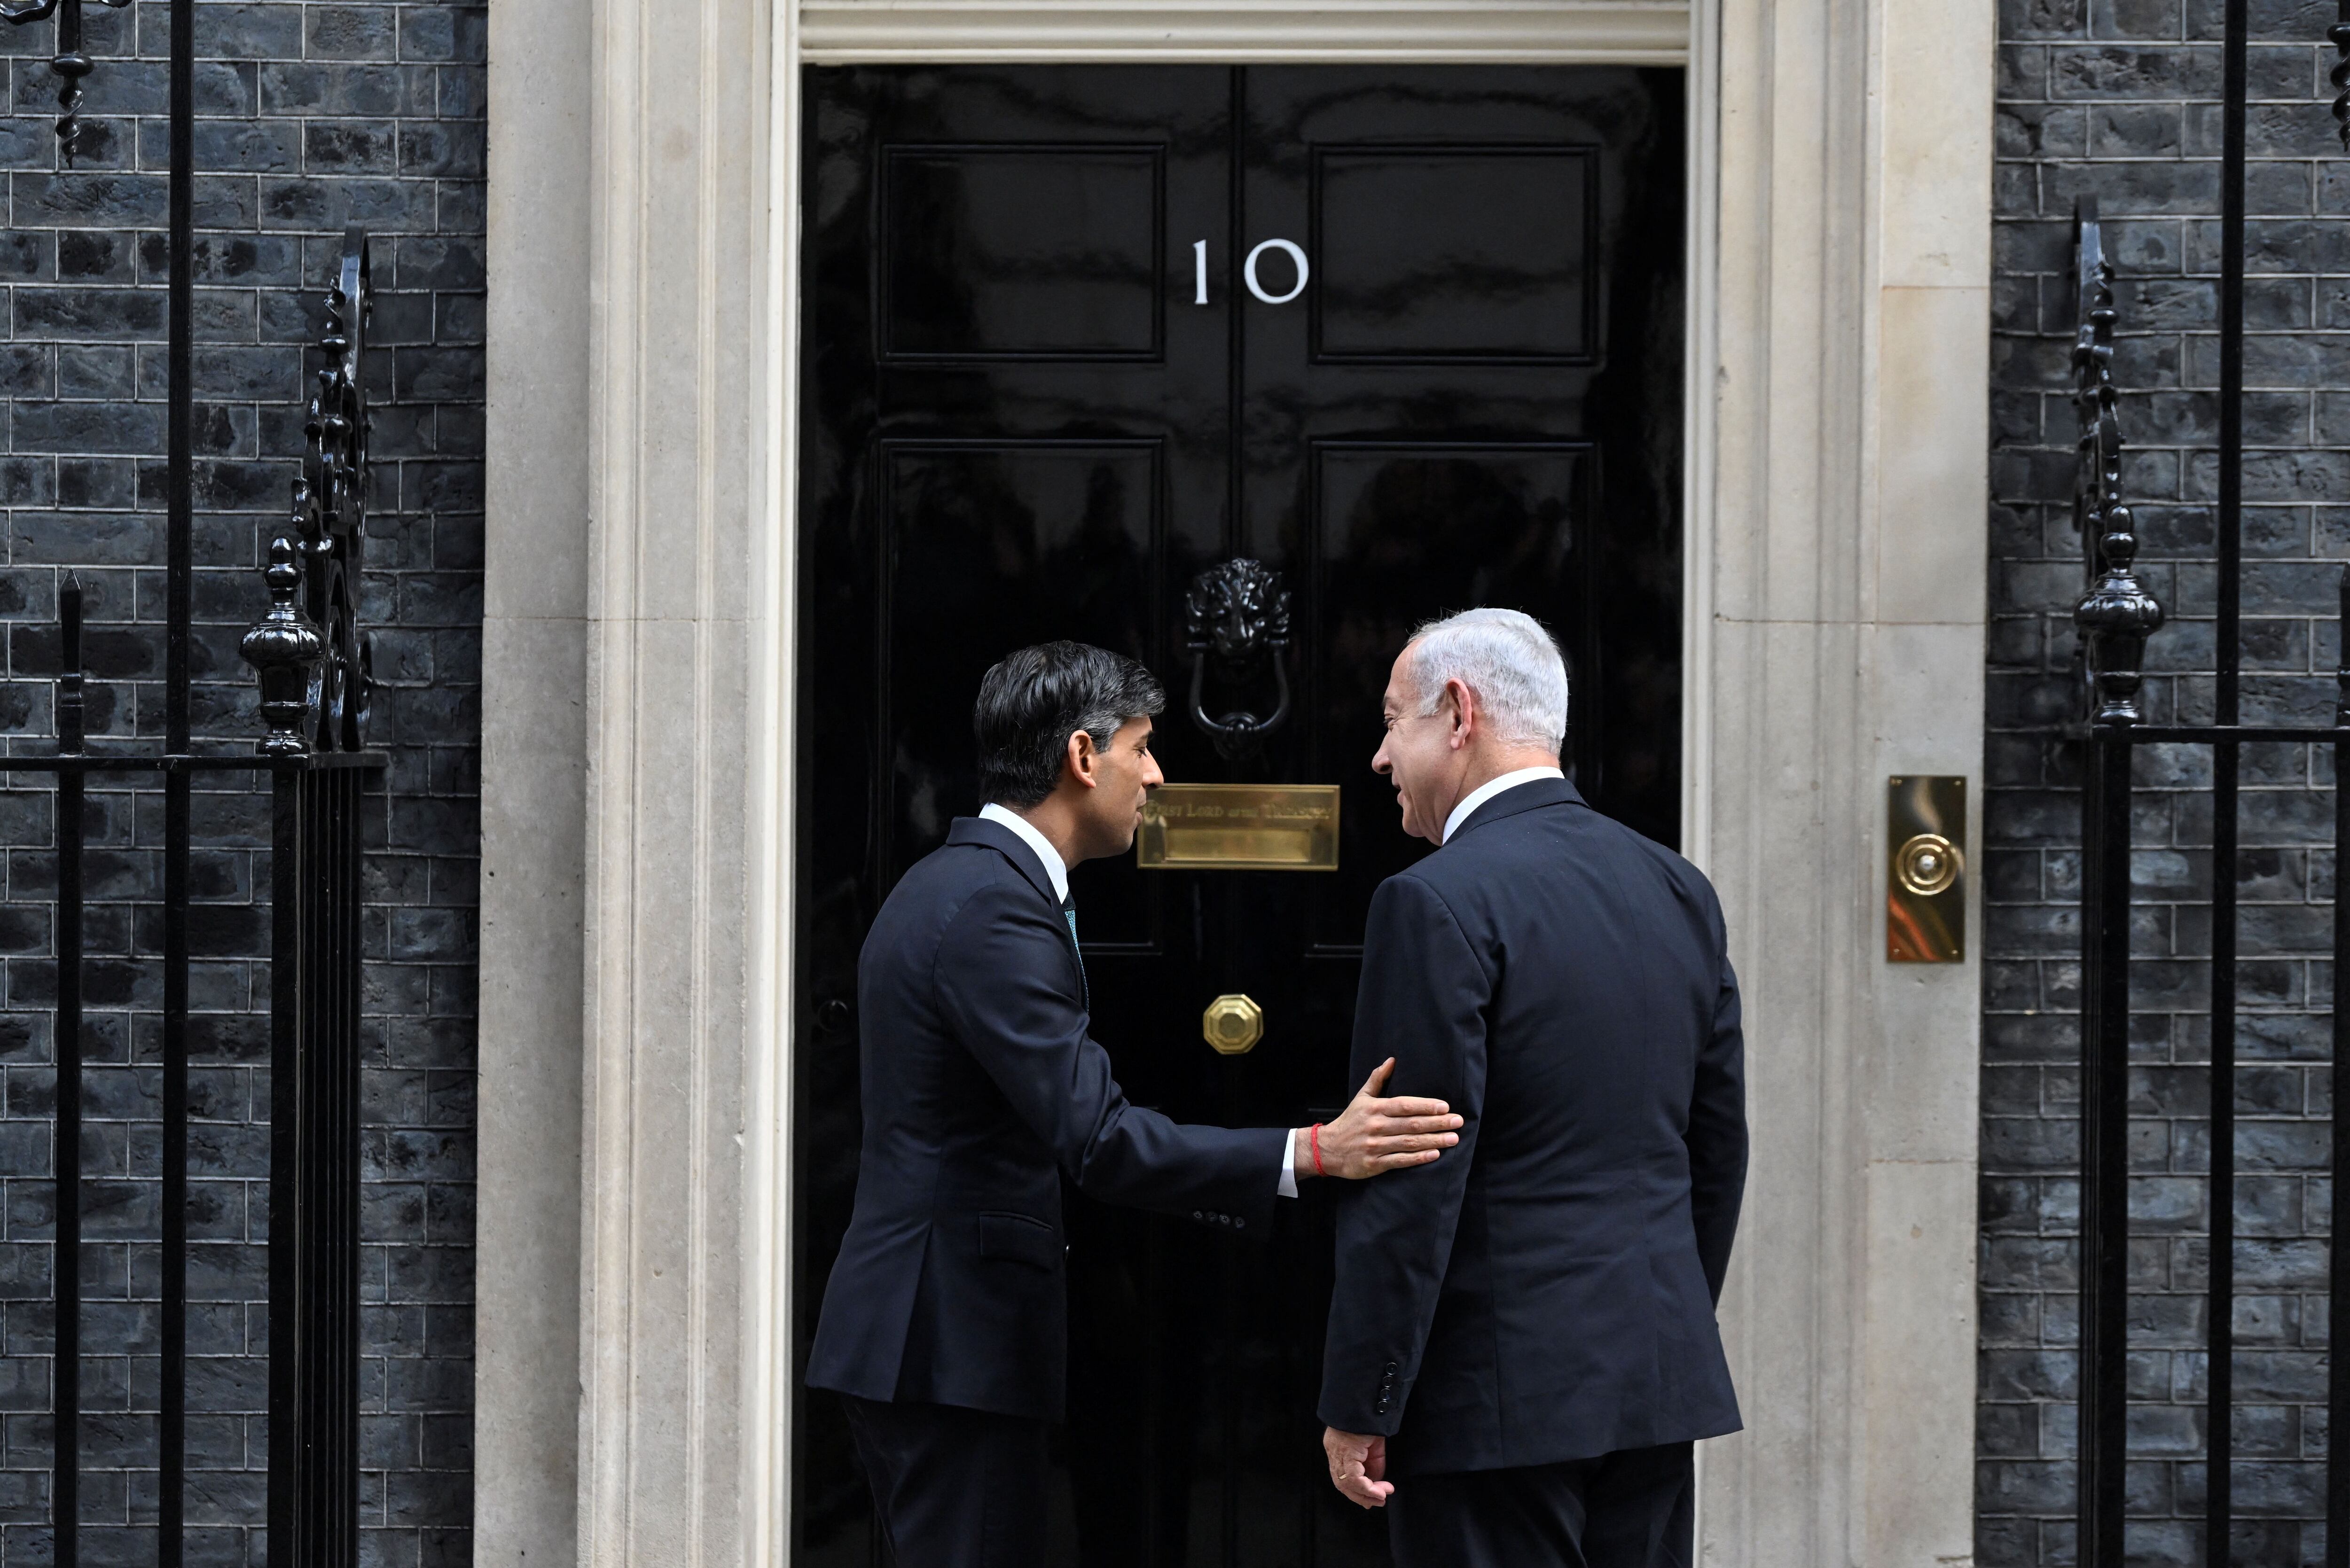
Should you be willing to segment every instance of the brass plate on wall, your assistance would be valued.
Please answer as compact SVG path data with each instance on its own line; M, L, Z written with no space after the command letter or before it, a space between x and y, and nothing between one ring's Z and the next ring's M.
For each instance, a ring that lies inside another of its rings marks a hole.
M1966 779L1962 776L1894 776L1887 780L1887 958L1893 962L1948 963L1963 961L1966 910Z
M1138 865L1146 869L1195 869L1334 871L1337 867L1340 788L1335 785L1185 784L1162 785L1150 794L1137 839Z

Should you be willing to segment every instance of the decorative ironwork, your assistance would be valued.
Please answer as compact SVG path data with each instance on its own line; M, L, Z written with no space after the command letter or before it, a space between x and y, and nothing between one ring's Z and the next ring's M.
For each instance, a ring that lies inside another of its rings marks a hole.
M1218 753L1229 762L1255 753L1263 740L1285 724L1293 705L1284 657L1289 637L1290 596L1278 574L1253 559L1240 558L1209 568L1195 578L1186 597L1188 645L1192 659L1189 705L1194 723L1211 738ZM1276 688L1276 706L1271 715L1261 719L1252 711L1239 710L1211 720L1205 711L1204 687L1211 651L1223 672L1243 678L1261 654L1270 654Z
M78 82L94 69L94 62L83 48L82 0L0 0L0 21L19 25L57 17L56 50L48 65L59 80L57 98L60 111L55 127L63 160L68 167L72 167L79 129L78 109L83 97ZM113 9L129 5L131 0L97 0Z
M261 710L268 732L257 748L265 755L300 755L310 750L304 730L316 710L318 670L328 649L327 639L296 601L303 581L294 542L282 534L272 541L269 564L263 574L273 601L269 611L242 638L240 655L258 671L262 700Z
M2331 110L2337 122L2337 130L2345 150L2350 150L2350 0L2340 0L2336 22L2326 30L2327 40L2336 48L2338 58L2329 74L2329 80L2336 92Z
M2081 1560L2106 1567L2121 1563L2126 1435L2127 1179L2131 755L2143 728L2137 702L2145 642L2163 620L2160 607L2136 578L2134 519L2120 495L2120 438L2112 365L2116 313L2095 198L2083 196L2075 203L2076 333L2073 356L2080 444L2074 502L2090 586L2074 608L2090 716L2083 767L2082 1245L2080 1521Z
M85 746L86 699L82 651L84 594L78 574L68 572L59 590L59 610L61 664L55 692L55 725L59 753L68 755L80 753Z
M2091 582L2074 610L2095 705L2092 723L2132 723L2142 718L2137 703L2145 641L2164 621L2162 607L2133 572L2137 545L2131 510L2122 500L2120 484L2121 437L2116 409L2117 393L2112 376L2114 330L2117 316L2094 198L2084 196L2076 205L2077 330L2072 359L2081 436L2074 504Z
M271 611L246 634L240 651L259 673L267 732L258 746L266 754L364 751L372 688L371 641L359 628L358 600L364 550L369 415L363 372L366 331L373 307L369 244L362 229L348 230L338 276L326 297L328 322L320 342L325 357L305 424L310 445L304 473L294 483L289 531L273 539L265 576L274 597Z
M2095 200L2076 204L2076 281L2080 308L2074 358L2076 408L2082 424L2075 513L2084 535L2089 588L2076 607L2091 712L2082 744L2081 1386L2077 1555L2090 1568L2118 1568L2128 1552L2132 1305L2133 838L2140 802L2135 797L2134 758L2138 746L2156 743L2211 748L2208 1046L2210 1164L2201 1355L2205 1381L2200 1518L2204 1561L2223 1568L2239 1550L2234 1419L2241 749L2250 742L2330 747L2337 780L2350 781L2350 646L2338 658L2331 723L2245 721L2241 637L2249 5L2237 0L2222 8L2213 671L2208 720L2191 712L2197 702L2149 723L2138 711L2141 659L2163 609L2133 572L2137 545L2129 509L2120 499L2120 437L2112 369L2116 312ZM2325 1454L2325 1568L2350 1568L2350 1443L2334 1445ZM2350 147L2350 0L2328 35L2343 59L2332 74L2345 148ZM2325 1416L2336 1428L2350 1422L2350 1355L2334 1357L2328 1374ZM2332 1018L2332 1064L2336 1082L2350 1081L2350 1011L2336 986ZM2350 912L2338 877L2333 893L2334 975L2350 975ZM2328 1248L2327 1291L2334 1303L2350 1302L2350 1247L2337 1232ZM2337 1190L2350 1181L2350 1116L2336 1115L2332 1127L2331 1176ZM2334 790L2336 846L2350 844L2350 782ZM2337 638L2350 626L2350 567L2340 580Z
M370 296L367 239L351 229L328 304L325 368L308 408L310 448L288 525L270 542L267 612L241 645L261 676L265 733L258 755L198 750L192 726L193 621L194 0L168 0L169 33L164 640L161 748L118 732L88 745L82 588L69 574L58 587L54 755L0 755L0 771L55 778L54 1251L49 1275L54 1370L48 1410L47 1559L57 1568L82 1568L83 1397L90 1344L77 1258L83 1209L81 1051L87 967L85 863L93 774L161 797L161 896L130 922L142 934L160 915L160 1241L155 1267L153 1552L164 1568L186 1562L190 1476L189 1411L190 1187L193 784L264 777L272 805L271 866L267 1533L262 1554L306 1568L358 1568L359 1457L359 1108L363 787L386 759L364 748L370 659L356 615L365 520L368 415L362 370ZM76 148L80 79L88 74L80 0L0 0L0 21L56 19L60 147L68 164Z
M2337 727L2350 727L2350 643L2337 647L2337 703L2334 722ZM2350 627L2350 564L2345 564L2339 587L2338 613L2341 626Z

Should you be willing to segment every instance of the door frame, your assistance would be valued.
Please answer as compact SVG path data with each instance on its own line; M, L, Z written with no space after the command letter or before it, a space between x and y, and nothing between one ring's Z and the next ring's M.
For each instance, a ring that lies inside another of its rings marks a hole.
M792 691L799 65L852 59L1685 61L1691 116L1684 494L1684 846L1721 888L1747 996L1756 1150L1745 1229L1722 1310L1750 1431L1708 1450L1703 1551L1709 1563L1965 1562L1972 1548L1973 1351L1978 964L1894 971L1882 962L1882 777L1905 771L1981 774L1993 21L1989 6L1923 13L1897 0L1211 0L1152 5L1064 0L504 0L490 11L489 531L485 619L474 1552L484 1563L785 1563L789 1554Z

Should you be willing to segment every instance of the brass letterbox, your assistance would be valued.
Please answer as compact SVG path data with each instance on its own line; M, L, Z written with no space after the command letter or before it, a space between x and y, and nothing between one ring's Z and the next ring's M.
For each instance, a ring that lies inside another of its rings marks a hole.
M1163 785L1151 793L1137 838L1138 863L1141 868L1330 871L1337 868L1340 789L1336 785L1182 784Z

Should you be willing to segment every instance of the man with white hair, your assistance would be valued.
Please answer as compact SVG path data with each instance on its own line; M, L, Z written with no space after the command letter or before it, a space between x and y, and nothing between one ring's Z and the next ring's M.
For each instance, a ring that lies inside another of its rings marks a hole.
M1342 1198L1320 1411L1333 1484L1360 1506L1387 1508L1398 1568L1652 1568L1690 1563L1693 1518L1692 1441L1737 1430L1740 1419L1714 1315L1740 1206L1746 1159L1739 1001L1715 892L1688 862L1590 808L1557 765L1567 717L1567 676L1555 642L1530 616L1485 607L1422 627L1397 659L1384 697L1386 736L1371 765L1394 782L1405 831L1442 847L1378 888L1367 919L1353 1070L1395 1057L1392 1093L1440 1097L1465 1119L1459 1146L1436 1164L1369 1183Z

